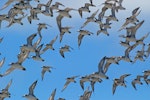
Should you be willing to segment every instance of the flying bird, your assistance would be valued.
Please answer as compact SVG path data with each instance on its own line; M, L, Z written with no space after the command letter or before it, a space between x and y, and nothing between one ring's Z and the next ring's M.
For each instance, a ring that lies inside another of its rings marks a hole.
M55 38L51 40L49 44L46 44L46 46L41 52L41 54L47 51L48 49L55 50L53 46L53 45L57 39L58 37L57 35Z
M70 52L70 48L73 49L73 48L69 47L71 46L66 45L62 47L61 46L59 52L62 57L65 58L64 53L65 52Z
M60 42L61 42L65 33L69 33L70 35L71 31L69 29L73 28L68 26L67 26L65 27L61 27L60 31L61 29L60 34Z
M86 18L86 20L82 26L80 27L83 28L90 22L95 22L95 17L99 10L99 9L95 11L91 16Z
M78 40L78 47L80 47L82 40L84 36L89 35L89 36L93 34L93 33L87 30L79 30L78 33L79 31Z
M37 82L37 80L33 82L29 88L29 93L24 95L23 97L27 98L29 100L39 100L34 94L34 90L36 86Z
M25 71L26 70L22 65L21 63L15 62L16 63L12 62L10 65L11 67L6 70L6 72L1 76L5 76L9 74L15 70L17 69Z
M44 77L44 76L46 72L50 72L49 73L51 72L51 68L54 68L50 66L43 66L42 68L41 75L43 81Z
M62 92L66 89L68 85L72 82L76 83L75 78L79 77L77 76L71 76L73 77L69 77L65 80L67 80L65 84L64 85L63 89L60 91Z
M144 77L140 75L136 75L138 76L133 80L131 81L133 82L131 82L134 89L137 90L136 85L137 84L143 85L142 84L144 83L141 82L141 78L142 78Z
M12 78L8 84L7 84L5 88L1 90L0 95L0 99L3 100L6 98L10 98L11 96L11 92L10 94L9 89L12 83Z
M79 8L78 11L81 18L82 18L82 13L85 12L86 12L90 13L91 12L89 8L90 6L94 6L92 7L96 6L90 3L85 3L85 5L84 6Z
M114 79L114 81L112 89L113 95L115 93L117 86L122 86L126 87L125 81L124 78L125 78L131 75L132 74L125 74L119 77L121 78L118 79Z

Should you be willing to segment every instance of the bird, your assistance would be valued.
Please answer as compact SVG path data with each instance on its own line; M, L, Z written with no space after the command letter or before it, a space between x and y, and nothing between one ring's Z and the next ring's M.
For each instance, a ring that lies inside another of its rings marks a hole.
M102 7L101 11L98 15L98 20L101 21L103 20L105 14L108 9L108 8L104 6L105 7Z
M118 4L115 6L116 13L117 12L119 11L117 10L126 10L126 8L122 6L122 1L124 0L118 0L120 1L115 0L117 1L113 0L116 1L114 2Z
M104 69L104 65L106 60L106 56L105 56L99 61L98 66L98 71L94 73L93 72L93 77L101 78L108 79L110 78L106 75L105 74Z
M129 54L133 49L137 47L138 43L137 45L136 43L132 45L125 50L125 55L120 57L120 58L118 59L123 60L127 62L133 62L130 58Z
M58 37L58 35L53 39L51 40L49 44L46 44L46 47L41 51L41 55L42 54L48 50L48 49L55 50L53 46L53 44L54 44Z
M113 56L111 57L105 57L106 62L103 70L105 74L108 70L109 66L113 63L119 65L119 59L118 61L117 57Z
M83 90L84 90L84 83L86 82L90 82L90 76L88 75L84 76L83 75L80 79L80 85Z
M129 41L136 41L136 37L135 36L137 29L139 29L142 25L144 22L144 20L140 22L134 26L127 27L126 30L129 31L127 32L131 34L126 36L128 38L125 38Z
M60 42L61 42L65 33L69 33L70 35L71 31L69 30L73 27L65 26L67 27L61 27L60 31L61 29L60 34Z
M30 52L27 50L21 48L20 50L21 50L19 54L17 55L18 61L17 62L22 64L28 57Z
M86 18L86 20L81 27L81 29L85 27L89 22L95 22L95 17L99 10L99 9L95 11L91 16Z
M91 77L90 80L90 84L92 88L93 93L94 91L94 86L96 82L97 82L101 83L102 81L102 79L100 78L95 77Z
M45 9L43 11L42 9L42 14L44 14L46 16L53 16L50 12L50 8L52 1L53 0L48 0L48 2L44 5Z
M112 27L110 26L111 24L108 19L106 19L106 23L102 23L101 20L97 19L96 21L99 25L100 30L97 31L97 35L100 35L98 34L103 33L107 35L108 37L109 35L109 34L107 30L107 29Z
M65 7L62 3L58 2L54 2L56 3L50 6L50 12L52 17L53 15L53 11L55 10L59 10L59 6L61 6Z
M31 34L28 38L27 36L27 44L25 44L22 46L21 47L26 50L31 52L35 52L35 49L33 45L33 41L32 43L33 39L37 36L37 33L33 33L35 34Z
M122 86L126 87L125 81L124 78L125 78L131 75L132 74L123 74L125 75L121 75L119 79L114 79L114 81L112 89L112 93L114 94L116 90L117 86Z
M65 58L64 53L65 52L70 52L70 48L73 49L73 48L68 45L67 45L60 47L60 48L59 52L62 57Z
M126 18L126 20L119 30L120 32L123 28L124 30L128 24L135 24L136 26L136 22L140 22L139 21L136 17L140 14L140 10L138 13L138 11L140 7L135 8L132 12L132 16Z
M37 8L39 7L35 8L31 8L30 11L30 16L27 17L28 22L31 24L32 22L32 20L40 20L37 15L38 13L42 13L41 10L41 8Z
M0 95L0 99L3 100L6 98L10 98L11 96L11 92L10 94L9 89L12 83L12 78L8 84L7 84L5 88L1 90Z
M89 35L89 36L93 34L93 33L87 30L79 30L78 33L79 31L78 40L78 47L80 47L82 40L85 35Z
M131 81L133 82L131 82L134 89L137 90L136 85L137 84L143 85L142 84L144 83L141 82L141 78L143 78L143 76L139 75L138 74L136 78Z
M64 10L60 10L56 11L60 14L56 17L56 21L58 26L59 31L61 32L61 26L62 28L61 22L64 17L71 18L73 17L68 13L72 10L76 10L75 9L67 7L68 8L62 9Z
M54 68L50 66L43 66L42 68L41 75L43 81L44 77L44 76L46 72L51 72L51 68Z
M90 100L91 94L92 96L92 92L93 91L89 90L89 87L84 91L83 95L81 95L79 100Z
M84 3L86 4L82 7L78 8L78 11L81 18L82 18L82 13L85 12L91 13L89 12L91 12L89 8L89 6L94 6L92 7L96 6L90 3Z
M25 15L19 18L11 18L9 22L9 23L10 24L5 27L9 27L16 23L21 24L19 25L23 25L23 23L21 22L23 18L24 18L28 15Z
M48 100L56 100L54 99L56 92L56 87L51 94L51 95Z
M44 23L38 23L38 28L37 29L40 37L42 37L41 32L42 29L47 29L47 26L52 27L51 25Z
M29 100L39 100L34 94L34 90L37 84L37 80L33 82L29 88L29 93L24 95L23 97L28 99Z
M146 61L144 60L145 52L145 45L143 43L142 49L137 51L135 56L134 59L133 63L134 63L138 60L142 61Z
M90 77L97 78L109 79L109 77L103 73L101 72L92 72L94 73L90 74Z
M23 67L22 64L23 63L14 62L16 63L12 62L10 65L11 67L6 70L6 72L1 76L5 76L11 73L15 70L17 69L25 71L27 69Z
M144 75L145 76L150 76L150 70L147 70L143 71Z
M145 45L144 40L148 37L150 33L148 31L148 33L144 35L144 36L139 39L137 39L136 43L138 44Z
M149 73L148 75L144 74L143 79L144 77L144 80L147 85L150 84L150 79L147 77L149 77Z
M79 77L77 76L74 76L66 78L67 81L66 82L64 85L62 90L60 91L62 92L66 89L68 85L72 82L76 83L75 78Z

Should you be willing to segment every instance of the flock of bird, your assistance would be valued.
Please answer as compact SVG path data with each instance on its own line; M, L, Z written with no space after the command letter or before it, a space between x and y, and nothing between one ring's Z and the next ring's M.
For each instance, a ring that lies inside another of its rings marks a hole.
M37 32L32 34L26 38L27 41L28 42L20 46L20 51L17 56L18 60L11 63L9 68L3 73L0 73L0 77L4 77L10 74L17 69L24 71L27 69L22 64L28 59L32 59L38 61L44 62L45 60L40 56L49 50L55 50L55 47L53 46L59 37L59 42L62 43L66 33L72 34L71 33L70 29L74 27L68 26L63 26L63 20L65 17L72 18L72 15L69 14L70 11L78 11L80 17L83 18L85 13L89 13L92 15L88 17L87 16L86 20L77 32L79 32L78 38L78 47L80 48L82 42L84 37L93 35L94 33L88 30L83 29L90 23L94 23L98 25L99 29L96 34L99 35L102 33L109 37L110 33L107 31L113 26L111 26L113 22L118 22L119 20L115 15L121 10L127 10L122 4L123 0L107 0L102 4L102 8L97 10L91 14L90 7L97 7L92 0L91 0L83 6L77 9L68 7L59 2L56 2L53 4L52 0L49 0L45 3L40 3L40 0L8 0L2 7L0 10L4 10L5 9L12 4L15 3L11 9L7 12L9 13L0 15L0 27L3 21L8 21L8 27L10 27L14 24L18 24L22 25L25 24L21 21L26 18L31 25L35 20L41 20L38 16L40 14L45 15L43 16L53 17L55 13L54 10L58 14L56 17L56 21L58 28L60 34L55 36L50 42L45 45L41 43L43 38L42 34L42 30L52 26L46 23L39 23L37 28ZM144 20L141 21L137 18L141 11L139 6L132 11L131 16L127 17L124 23L118 31L126 30L126 34L120 35L118 36L121 38L120 45L125 48L124 54L120 56L105 56L101 58L98 64L98 70L88 75L82 76L76 75L78 76L73 76L66 78L66 82L61 90L62 92L67 88L70 83L76 83L76 78L79 78L79 82L81 87L85 92L80 96L79 100L89 100L91 96L94 91L94 87L95 83L99 82L100 83L106 79L110 79L107 73L111 64L119 65L120 62L123 61L130 63L135 63L137 60L144 61L149 57L150 53L150 44L147 45L144 41L149 35L150 33L146 33L145 35L138 39L137 36L137 30L141 27L144 22ZM136 85L138 84L143 85L142 78L146 84L150 84L150 70L145 70L143 75L137 75L131 82L134 89L137 90ZM114 94L118 86L122 86L126 87L126 83L125 78L130 76L132 74L126 73L119 77L120 78L115 78L112 87L112 93ZM30 100L40 100L34 94L34 90L39 80L35 80L29 87L29 93L22 96ZM1 90L0 95L0 100L4 100L6 98L11 98L11 94L9 91L9 87L14 83L11 79L5 88ZM69 52L74 49L70 46L66 44L60 47L59 50L61 57L65 58L65 52ZM55 67L49 66L42 66L41 77L43 81L46 72L50 72ZM54 100L56 92L55 88L48 100ZM89 87L85 90L84 82L90 82L91 88ZM5 62L5 56L0 62L0 69ZM136 51L136 55L130 55L131 51L135 51L135 47L136 48L140 49ZM30 3L35 1L38 5L34 8ZM57 100L65 100L65 98L60 98ZM26 15L25 11L30 11ZM38 38L35 42L34 40L37 36ZM60 6L65 9L59 9ZM4 39L1 37L0 42ZM31 56L31 54L35 54Z

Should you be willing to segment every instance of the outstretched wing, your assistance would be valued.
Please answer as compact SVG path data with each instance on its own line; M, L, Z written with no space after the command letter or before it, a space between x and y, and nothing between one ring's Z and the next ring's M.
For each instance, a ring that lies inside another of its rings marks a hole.
M59 31L61 32L61 21L63 17L64 16L58 15L56 18L57 23Z
M37 83L37 80L34 82L33 83L29 88L29 94L34 95L34 89Z
M117 84L115 83L113 83L112 91L113 93L114 94L116 90L117 86Z
M63 89L61 91L63 92L67 87L69 85L70 81L67 80L65 84L64 85Z

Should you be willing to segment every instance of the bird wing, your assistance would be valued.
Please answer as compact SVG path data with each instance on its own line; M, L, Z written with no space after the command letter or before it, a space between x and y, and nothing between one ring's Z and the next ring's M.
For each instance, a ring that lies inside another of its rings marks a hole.
M94 91L94 87L95 81L90 81L90 84L92 88L92 91Z
M80 47L82 39L83 39L84 35L80 34L78 36L78 47Z
M52 41L51 39L50 45L53 45L56 40L57 40L58 36L58 34Z
M125 74L121 76L120 75L120 80L124 81L124 78L131 75L132 74Z
M42 50L43 44L39 45L41 46L38 46L37 50L36 48L37 52L40 52L41 48Z
M100 61L98 65L98 72L103 72L103 68L104 66L106 56L104 56Z
M5 88L5 89L7 92L9 88L12 83L12 78Z
M133 79L132 84L133 88L136 90L137 90L135 84L136 84L134 80Z
M82 9L80 8L79 7L78 11L81 18L82 18Z
M29 54L29 51L23 51L25 52L21 52L19 55L18 53L18 57L17 55L18 59L17 63L21 63L20 64L24 61L25 61Z
M39 45L40 41L41 43L42 38L40 37L33 45L34 48L38 47L36 46Z
M2 10L6 8L12 3L16 0L8 0L3 6L0 10Z
M2 67L5 61L5 56L0 62L0 69Z
M106 63L104 67L104 71L102 72L106 73L111 63L107 62Z
M14 67L10 67L10 68L6 70L6 72L2 75L4 76L9 74L16 69Z
M95 11L90 17L94 18L97 13L98 13L99 9Z
M80 83L80 85L83 90L84 90L84 80L83 82L81 78Z
M41 73L42 81L44 79L44 75L46 71L43 67Z
M56 89L54 89L53 92L52 92L50 97L49 100L54 100L55 95L56 93Z
M135 30L136 30L140 27L141 27L144 22L144 20L140 22L135 26Z
M58 15L56 18L57 23L60 33L61 31L61 21L63 17L62 15Z
M34 90L34 89L37 83L37 79L36 81L32 83L32 84L29 88L29 94L33 95L34 93L33 94Z
M31 35L27 38L27 44L28 44L32 45L32 41L35 37L37 34L36 33Z
M46 6L50 7L50 6L52 2L52 0L49 0L46 4Z
M132 15L135 15L139 9L141 7L139 7L135 8L132 12Z
M42 54L43 53L49 49L47 46L42 50Z
M63 37L63 36L65 33L61 31L60 36L60 43L62 41Z
M117 85L114 81L112 89L113 95L115 93L117 86Z
M69 85L70 81L67 80L65 84L64 85L63 89L61 91L63 92L67 87Z
M87 19L83 24L81 27L81 29L85 27L90 21Z

